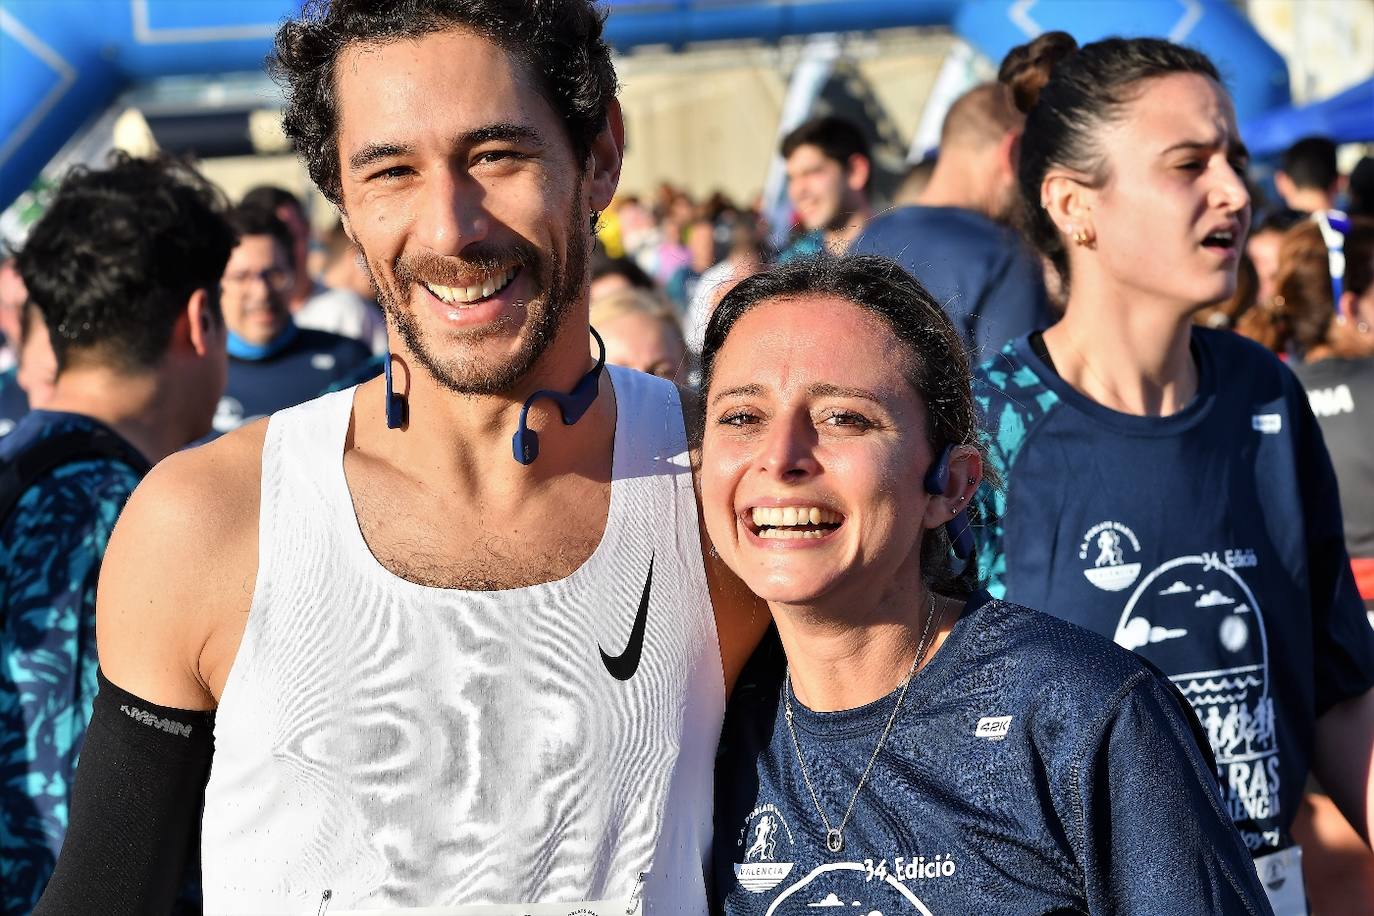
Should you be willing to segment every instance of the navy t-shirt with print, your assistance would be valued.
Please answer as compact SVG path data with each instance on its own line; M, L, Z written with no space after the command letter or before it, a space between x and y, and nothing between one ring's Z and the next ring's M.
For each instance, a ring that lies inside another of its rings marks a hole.
M839 854L827 852L823 826L800 770L780 695L781 667L752 659L729 704L718 762L713 867L716 907L730 916L796 916L828 913L946 916L1093 913L1249 914L1270 912L1248 854L1227 818L1197 735L1169 683L1143 661L1079 627L984 595L975 596L941 648L911 682L905 701L853 806ZM833 825L839 823L892 713L896 692L865 706L840 712L815 713L793 699L794 721L806 771Z
M1191 337L1200 390L1185 408L1165 418L1124 415L1093 402L1068 385L1036 353L1030 336L1020 338L978 371L975 391L989 433L991 456L1006 482L1004 492L978 491L987 524L974 527L992 594L1048 610L1139 653L1161 668L1189 700L1212 744L1228 809L1255 856L1291 845L1288 833L1312 762L1315 719L1337 702L1362 694L1374 684L1374 638L1349 570L1334 474L1305 393L1289 369L1266 350L1238 335L1198 328Z
M311 329L299 329L285 347L261 359L241 359L230 356L226 390L219 403L213 421L214 434L222 434L248 422L315 398L340 379L349 375L372 357L370 349L358 341L339 335Z

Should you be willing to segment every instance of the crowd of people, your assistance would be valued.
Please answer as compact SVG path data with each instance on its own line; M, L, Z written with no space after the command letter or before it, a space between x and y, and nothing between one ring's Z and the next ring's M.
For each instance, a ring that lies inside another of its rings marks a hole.
M284 126L339 223L318 235L300 197L266 185L232 203L185 161L123 156L69 173L0 279L0 913L674 913L783 914L841 905L865 913L1360 913L1374 893L1374 158L1342 176L1332 142L1309 137L1283 155L1268 199L1257 188L1222 75L1203 54L1159 38L1078 41L1054 31L1019 47L948 109L936 154L912 165L892 200L878 198L867 126L822 114L779 141L795 223L779 247L758 206L663 185L649 197L618 192L626 134L600 15L590 0L331 0L282 25L270 64L287 91Z

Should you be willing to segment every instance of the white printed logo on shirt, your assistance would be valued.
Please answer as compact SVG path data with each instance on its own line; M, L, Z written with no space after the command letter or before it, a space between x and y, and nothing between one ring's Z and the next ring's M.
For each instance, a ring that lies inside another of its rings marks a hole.
M1083 571L1084 576L1097 588L1107 591L1120 591L1132 585L1139 575L1142 565L1134 560L1140 552L1140 543L1130 528L1116 521L1103 521L1089 529L1081 540L1078 557L1089 564Z
M772 889L784 880L794 868L791 855L795 842L790 828L780 810L770 802L752 810L737 838L737 847L743 851L743 860L733 866L738 882L746 889L754 893L762 893Z
M1005 716L988 716L980 718L975 728L975 737L996 741L1004 740L1007 736L1013 717L1009 715Z

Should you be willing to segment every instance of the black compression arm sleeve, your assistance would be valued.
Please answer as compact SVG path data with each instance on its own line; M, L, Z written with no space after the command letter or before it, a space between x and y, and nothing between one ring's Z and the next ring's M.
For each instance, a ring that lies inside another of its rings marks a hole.
M34 916L86 913L139 916L170 913L201 814L213 747L213 712L179 710L148 703L110 683L101 672L91 721L81 753L72 795L69 828L52 877Z

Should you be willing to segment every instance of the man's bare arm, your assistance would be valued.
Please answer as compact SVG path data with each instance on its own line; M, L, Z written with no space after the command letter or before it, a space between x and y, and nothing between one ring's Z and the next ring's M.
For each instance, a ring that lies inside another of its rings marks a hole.
M135 492L121 516L106 551L97 593L97 642L101 668L109 680L129 692L159 705L190 710L213 709L235 654L250 605L257 564L257 534L261 447L266 424L262 421L203 447L171 456L158 465Z
M97 598L97 636L102 676L72 793L68 834L35 916L93 912L122 916L170 913L180 883L196 822L201 812L213 754L213 714L246 620L256 569L258 485L263 423L202 448L167 458L141 483L121 517L105 553Z

